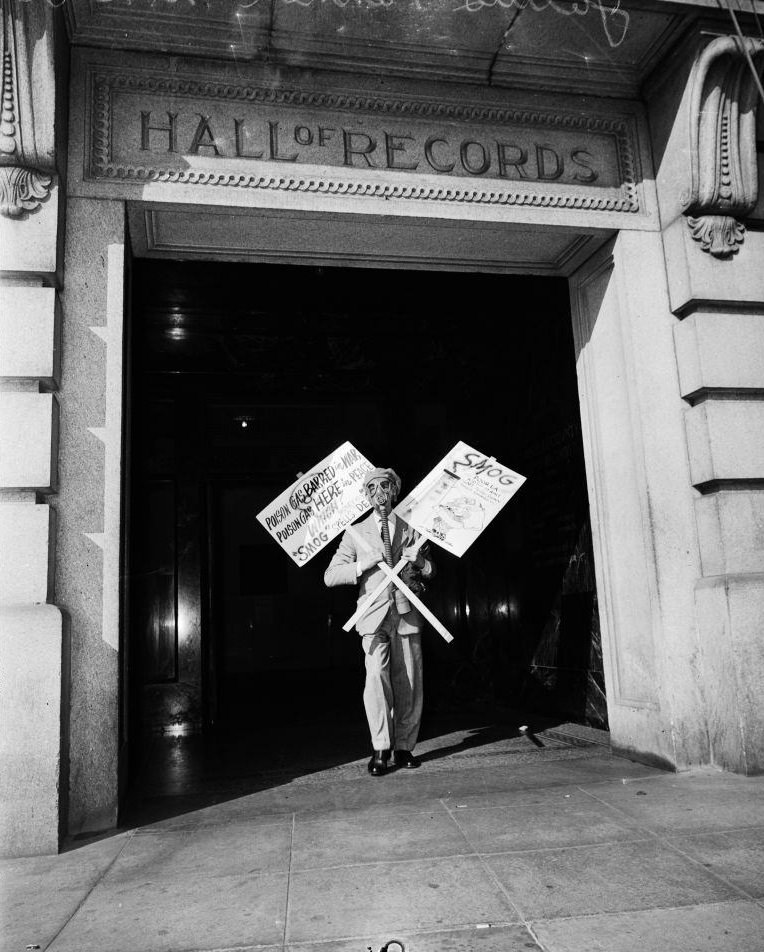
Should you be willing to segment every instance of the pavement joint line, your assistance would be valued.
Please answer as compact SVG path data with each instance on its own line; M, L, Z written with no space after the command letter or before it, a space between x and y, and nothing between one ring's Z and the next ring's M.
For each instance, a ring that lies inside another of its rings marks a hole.
M409 816L420 816L426 814L443 815L442 800L437 800L437 806L433 805L426 809L419 809L403 811L394 811L390 813L381 813L376 809L367 807L342 809L336 809L320 813L313 812L300 816L296 813L298 821L313 823L320 822L324 819L330 819L341 816L354 816L361 813L372 814L376 817L387 817L394 816L399 819Z
M520 854L524 855L597 848L615 846L626 844L648 842L651 838L646 836L621 839L599 841L588 843L576 843L546 847L501 850L488 852L477 852L477 856L487 858L499 856Z
M153 836L167 834L185 834L207 830L215 830L225 827L233 826L237 824L248 824L258 819L257 818L243 818L239 820L222 821L211 823L202 823L192 826L187 826L156 830L136 829L134 834L141 837ZM260 822L257 822L256 826L277 825ZM285 818L291 816L291 814L284 814Z
M413 864L424 862L448 860L460 858L478 858L479 854L473 849L465 853L457 852L427 856L420 856L405 858L376 860L365 862L355 862L320 866L302 867L295 867L293 871L297 874L313 873L323 871L330 871L346 869L356 869L380 866Z
M512 898L507 890L498 878L494 870L492 869L481 855L478 853L476 854L485 874L488 878L505 898L537 945L541 945L536 936L531 929L527 920L522 911ZM447 804L444 801L444 805L448 811L452 820L469 847L474 848L466 832L461 825L455 814L449 809Z
M661 846L681 856L713 878L724 884L745 899L759 903L761 898L752 895L723 876L707 866L701 861L672 843L669 837L654 830L647 826L643 826L644 831ZM621 813L629 819L634 820L628 814L616 805L610 805L598 798L594 797L599 802L615 811Z
M245 945L208 947L200 946L189 947L181 950L173 950L173 952L252 952L252 950L279 950L279 952L283 952L284 945L280 942L276 943L255 943Z
M703 862L677 846L668 839L660 841L671 850L706 872L722 883L726 885L744 898L758 903L762 897L757 897L749 893L741 887L736 885L726 877L711 868L706 866Z
M132 832L138 835L157 834L167 832L187 832L200 829L211 829L222 826L247 823L256 823L260 825L275 824L291 818L292 814L312 820L331 815L352 814L363 812L374 812L380 816L417 815L432 812L436 809L440 812L440 805L434 806L437 801L433 797L428 807L420 809L404 811L395 808L393 804L379 804L385 813L368 806L360 807L334 808L330 811L314 808L304 811L292 810L271 814L255 813L251 816L232 817L180 827L151 829L152 824L123 829L116 832Z
M378 804L382 809L367 806L361 807L335 808L330 811L312 810L302 812L295 811L298 817L310 822L314 822L324 817L344 815L354 815L372 813L378 817L388 817L417 816L428 813L441 812L439 808L431 806L426 809L407 810L393 809L391 804Z
M46 946L46 950L52 949L55 944L63 932L77 915L97 887L103 880L121 856L124 851L132 840L134 834L128 833L125 838L125 841L112 859L100 873L92 884L88 889L74 910L61 927Z
M405 929L400 930L400 934L410 938L421 936L447 935L469 929L477 932L477 924L473 922L467 922L429 929L425 928ZM333 947L336 943L352 941L365 942L369 941L368 935L345 935L326 939L292 940L288 943L290 947L329 945ZM516 920L500 919L490 922L490 929L510 928L522 925ZM229 950L201 950L199 952L229 952Z
M260 815L198 824L194 826L187 826L164 829L150 829L143 827L135 828L132 832L136 835L142 837L169 834L185 834L237 825L267 826L286 825L283 820L289 819L294 815L299 822L305 822L316 823L325 818L330 819L334 816L345 815L350 815L363 812L372 812L381 817L392 817L419 816L430 813L441 813L440 808L420 809L400 812L380 813L376 811L371 811L366 807L356 809L334 810L326 813L314 810L300 814L298 810L283 814L283 818L274 816L273 821Z
M521 789L529 790L542 789L551 789L562 786L581 786L575 778L566 778L558 781L552 781L541 779L521 782ZM637 782L641 783L653 780L664 779L663 777L645 776L646 777L625 778L621 777L605 778L598 780L587 781L587 786L596 787L615 784L618 785L624 785L628 783Z
M458 805L456 809L470 813L475 812L482 812L494 810L512 811L516 804L510 800L505 803L495 804L478 804L472 805L468 803ZM559 799L560 793L554 793L554 799ZM571 785L570 789L579 791L579 788ZM520 794L526 792L521 790L516 792ZM565 790L565 786L558 789ZM750 829L750 827L745 827L742 829ZM553 796L548 799L552 800Z
M617 805L609 803L583 787L579 785L577 789L597 802L607 810L624 818L632 824L636 824L650 836L661 841L660 833L634 817Z
M677 777L676 772L664 771L657 772L655 768L649 773L628 777L624 777L620 775L593 780L586 784L590 786L600 786L606 784L616 784L625 785L633 783L640 783L652 781L659 781L666 780L667 777Z
M196 946L178 950L173 950L173 952L253 952L253 950L278 950L278 952L283 952L284 945L280 942L263 944L257 943L252 943L245 945L208 947L202 946ZM113 950L108 951L113 952Z
M286 947L289 916L289 905L291 886L294 849L294 838L296 818L296 814L293 812L290 834L289 859L287 874L287 883L285 900L284 905L284 927L282 941L282 947Z
M729 898L727 899L713 900L668 906L652 906L634 909L616 910L605 910L575 915L556 916L547 918L536 916L532 919L532 923L545 923L582 920L605 917L617 917L625 915L632 915L649 914L657 910L666 911L676 911L690 909L702 909L711 906L730 906L743 904L750 905L750 901L743 898Z
M123 832L131 832L138 837L169 834L186 834L213 829L219 826L247 825L262 826L287 825L285 821L291 820L293 813L285 813L281 816L267 817L254 817L232 818L212 823L202 823L191 826L165 828L136 827Z
M758 825L703 830L699 831L688 831L669 833L667 838L688 837L695 837L715 835L724 835L732 833L757 832L764 832L764 824Z

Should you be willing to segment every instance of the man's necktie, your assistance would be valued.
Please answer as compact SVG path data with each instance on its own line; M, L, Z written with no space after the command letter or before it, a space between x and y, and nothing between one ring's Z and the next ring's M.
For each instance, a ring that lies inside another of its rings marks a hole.
M384 547L385 561L391 569L393 566L392 545L390 536L388 515L385 509L380 509L379 512L381 523L381 533Z
M385 509L380 509L379 512L381 524L381 533L384 549L385 557L385 561L390 568L393 568L393 559L391 539L389 527L388 515ZM394 591L395 604L399 614L405 614L411 610L410 603L403 593L395 586Z

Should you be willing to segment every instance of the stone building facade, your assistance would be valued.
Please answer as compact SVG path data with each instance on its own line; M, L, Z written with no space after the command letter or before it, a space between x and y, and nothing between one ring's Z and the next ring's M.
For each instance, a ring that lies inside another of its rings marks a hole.
M764 219L762 140L764 43L756 17L695 2L410 4L406 3L171 3L3 0L0 152L0 551L0 700L4 852L17 855L55 852L61 837L115 826L123 776L125 651L123 608L126 437L125 336L132 259L140 257L347 264L558 275L569 283L612 745L678 770L706 764L750 775L764 769Z

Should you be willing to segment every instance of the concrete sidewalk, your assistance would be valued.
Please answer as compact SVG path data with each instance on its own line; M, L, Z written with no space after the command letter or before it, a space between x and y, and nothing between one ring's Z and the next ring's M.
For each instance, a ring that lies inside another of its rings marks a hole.
M614 756L600 746L571 746L552 732L533 738L505 736L473 748L456 734L434 737L417 749L425 761L421 769L368 778L364 759L282 780L276 774L252 792L229 793L202 807L165 794L161 819L139 818L136 825L95 841L74 843L61 856L3 861L1 952L22 952L30 947L63 952L179 952L186 950L258 949L315 952L458 952L530 952L763 952L764 933L764 778L746 778L709 771L672 775Z

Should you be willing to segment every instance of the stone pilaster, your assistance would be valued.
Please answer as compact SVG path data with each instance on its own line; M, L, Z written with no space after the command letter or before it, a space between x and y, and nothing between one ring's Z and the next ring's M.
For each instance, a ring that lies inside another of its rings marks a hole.
M0 764L0 852L10 856L56 852L65 823L68 782L68 648L63 615L54 604L52 561L56 520L50 502L58 488L58 453L60 358L60 310L58 294L60 171L56 164L56 136L61 120L56 108L55 71L59 26L53 5L7 1L2 4L0 122L0 464Z
M673 73L656 82L650 102L655 152L661 159L657 176L680 393L684 408L685 437L697 524L701 568L694 583L699 666L710 762L749 775L764 769L764 419L764 233L748 227L758 201L755 131L757 109L762 109L753 72L764 54L762 40L698 34L673 63Z
M73 835L110 828L117 823L120 675L120 536L122 464L123 330L125 271L125 215L123 202L68 198L65 251L66 286L62 295L63 320L61 402L60 489L55 501L57 524L55 584L57 602L70 618L72 632L69 832Z

